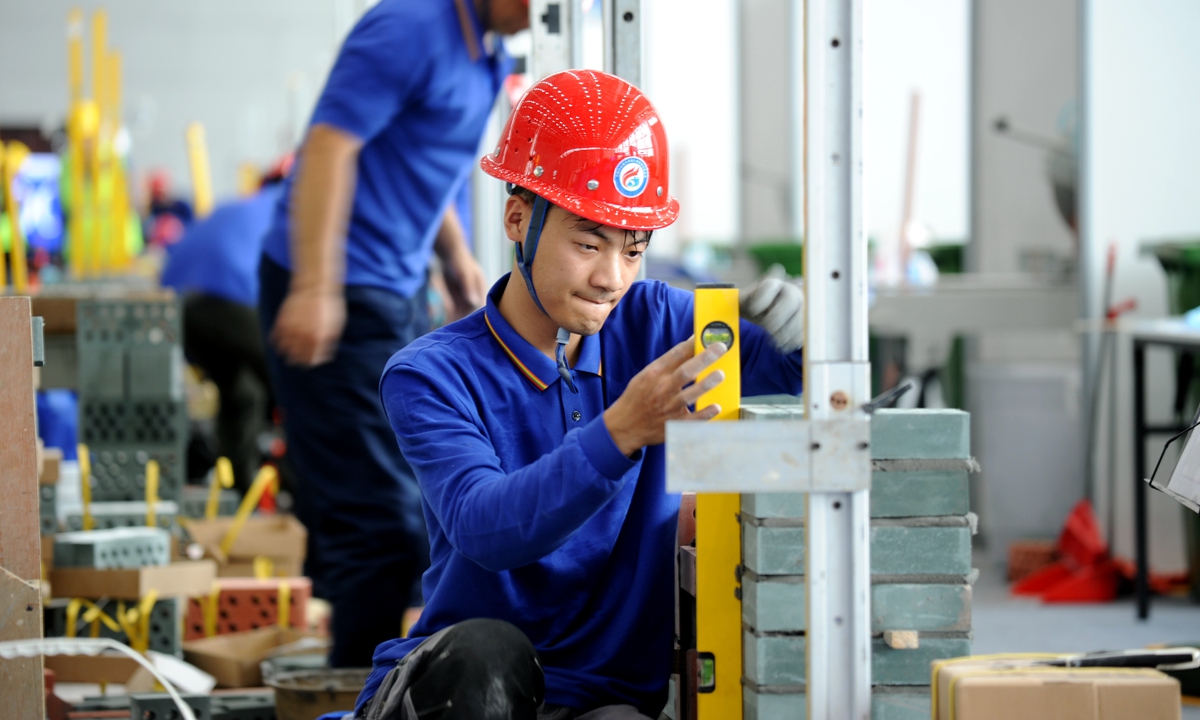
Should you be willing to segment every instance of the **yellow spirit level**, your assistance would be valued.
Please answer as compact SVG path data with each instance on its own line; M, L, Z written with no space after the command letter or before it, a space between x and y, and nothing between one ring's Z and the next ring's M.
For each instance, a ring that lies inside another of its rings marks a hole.
M743 717L742 672L741 596L738 570L741 560L741 541L738 517L741 497L737 494L702 493L696 496L696 650L697 666L690 681L695 684L698 720L737 720ZM723 342L729 351L709 367L704 376L719 369L726 377L720 385L701 396L696 404L697 410L716 403L721 409L715 420L738 420L740 413L740 341L738 291L733 285L707 284L696 287L694 302L695 349L698 355L707 345Z

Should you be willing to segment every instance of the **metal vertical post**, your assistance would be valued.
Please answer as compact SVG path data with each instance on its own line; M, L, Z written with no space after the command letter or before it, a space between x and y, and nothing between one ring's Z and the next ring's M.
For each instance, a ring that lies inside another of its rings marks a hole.
M862 206L862 0L803 0L803 44L803 144L792 151L802 152L805 279L808 301L805 358L805 400L809 420L852 418L870 395L868 352L866 245ZM807 524L807 717L813 720L869 720L871 712L871 642L870 629L869 490L849 492L813 492L808 495ZM810 448L814 455L814 479L835 469L822 470L820 437L815 435Z
M531 48L528 66L530 76L535 82L553 73L582 66L582 36L583 16L579 0L531 0L529 4L530 18Z
M622 78L638 87L642 87L642 0L604 0L603 12L604 34L604 67L605 71Z

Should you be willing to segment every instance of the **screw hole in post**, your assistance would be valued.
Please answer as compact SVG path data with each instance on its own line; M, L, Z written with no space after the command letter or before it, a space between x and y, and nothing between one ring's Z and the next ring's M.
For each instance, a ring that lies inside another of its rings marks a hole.
M820 450L821 446L819 442L814 442L810 445L811 450L815 451Z
M632 22L634 18L634 14L628 11L624 13L623 18L625 22Z
M833 504L833 509L836 510L840 510L842 505L840 501L835 501Z
M831 275L832 279L836 280L840 279L840 272L836 270L831 273Z
M840 40L836 37L831 40L831 46L834 48L838 48L840 45Z

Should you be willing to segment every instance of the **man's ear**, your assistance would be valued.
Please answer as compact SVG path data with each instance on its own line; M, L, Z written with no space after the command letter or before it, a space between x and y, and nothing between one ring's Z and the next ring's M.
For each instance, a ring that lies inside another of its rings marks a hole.
M507 199L504 210L504 226L506 235L512 242L523 242L528 228L528 224L532 215L532 204L518 195L510 195Z

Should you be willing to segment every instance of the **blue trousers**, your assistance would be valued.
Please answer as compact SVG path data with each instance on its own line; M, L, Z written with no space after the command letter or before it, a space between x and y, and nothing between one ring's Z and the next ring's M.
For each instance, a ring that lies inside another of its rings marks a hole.
M284 416L288 455L297 477L296 515L310 533L305 571L314 581L314 594L328 599L333 607L331 664L335 667L369 667L377 644L398 637L404 610L411 603L420 604L419 577L429 565L428 541L423 521L419 490L413 472L402 456L379 399L378 386L384 366L391 355L430 329L424 291L410 298L375 287L346 286L345 293L347 315L344 331L332 362L311 368L288 365L267 342L268 373ZM290 272L264 255L259 266L261 328L268 337L290 286Z

